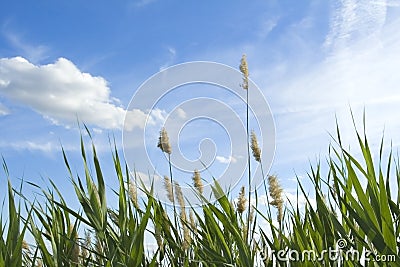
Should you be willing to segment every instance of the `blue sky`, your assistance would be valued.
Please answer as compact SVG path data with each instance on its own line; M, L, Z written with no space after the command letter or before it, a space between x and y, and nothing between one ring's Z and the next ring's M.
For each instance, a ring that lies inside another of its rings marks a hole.
M395 0L293 1L221 1L206 2L184 1L140 0L111 2L103 1L1 1L0 6L0 154L6 159L14 185L21 178L43 185L49 184L44 180L51 178L67 193L72 190L60 151L61 145L65 148L74 170L79 173L82 169L79 151L79 133L77 118L88 125L92 132L105 170L111 175L107 182L111 187L117 185L111 170L111 158L108 137L113 135L122 152L122 131L125 113L132 97L141 84L159 71L176 64L193 61L213 61L237 68L242 54L247 54L251 78L262 91L270 106L275 122L276 152L270 172L278 174L290 198L296 187L293 180L295 173L305 178L310 162L326 155L330 141L329 132L334 133L336 115L341 126L344 140L350 145L354 143L349 107L353 109L357 123L362 123L362 111L366 109L367 127L373 146L377 147L384 128L388 146L392 139L394 150L398 148L400 92L398 71L400 60L400 1ZM197 147L201 139L213 137L216 148L215 173L221 172L229 158L232 162L245 155L229 155L229 148L224 147L224 132L213 131L217 136L206 136L209 129L203 120L181 132L194 140L182 144L182 150L190 159L192 146ZM160 175L166 174L164 156L155 148L148 153L153 155ZM165 102L165 110L160 107L155 126L159 126L170 110ZM143 173L150 171L140 167L140 158L134 165ZM137 112L137 126L146 111ZM184 98L190 95L170 98L171 103ZM226 99L227 95L213 96L220 100ZM243 110L239 107L237 113L243 115ZM1 174L2 185L6 181Z

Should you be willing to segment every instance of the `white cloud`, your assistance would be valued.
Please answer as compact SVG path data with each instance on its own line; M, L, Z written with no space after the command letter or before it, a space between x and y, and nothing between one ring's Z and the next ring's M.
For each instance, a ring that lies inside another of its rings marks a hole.
M399 7L400 5L400 1L398 0L387 0L385 4L387 5L385 6L392 7Z
M258 35L260 39L265 39L270 33L277 25L280 18L278 17L272 17L274 18L270 18L262 22L258 31Z
M337 6L335 7L333 16L331 18L330 32L327 36L325 44L327 46L332 46L341 49L347 45L352 41L362 39L366 36L378 35L385 22L387 8L386 7L386 0L378 0L374 1L362 0L345 0L335 2Z
M387 21L383 11L371 11L375 15L368 19L365 3L357 0L357 5L333 25L329 37L334 48L327 57L314 65L299 71L296 75L288 76L285 80L270 87L272 94L273 112L276 117L277 129L277 155L275 163L292 163L297 160L304 162L322 152L325 156L330 138L327 132L334 134L335 120L335 113L338 118L344 143L356 145L353 139L354 135L349 109L351 107L355 115L355 119L361 130L362 114L364 107L366 108L366 118L368 135L371 139L379 142L384 126L386 130L385 135L395 139L400 128L400 123L398 119L400 100L400 92L398 88L400 77L398 73L400 58L400 19L393 19L381 26L382 21ZM376 19L376 25L370 30L365 29L371 24L372 17ZM346 8L350 9L350 1L345 1ZM337 10L335 14L340 12L343 7Z
M125 126L129 129L136 127L143 127L148 116L142 110L131 110L127 112L123 107L117 105L120 101L110 96L111 91L105 79L101 77L95 77L88 73L81 72L72 62L64 58L59 58L54 64L40 65L34 65L27 60L21 57L5 58L0 59L0 95L5 97L17 103L28 106L45 117L57 124L75 124L77 119L85 123L95 125L100 128L109 129L121 129L124 122L125 114L127 118Z
M61 144L56 142L50 141L41 141L25 140L25 141L3 142L0 143L0 147L5 148L11 148L18 151L22 151L27 150L27 151L36 152L36 151L47 154L57 151L61 151L61 147L63 147L65 151L77 150L79 148L77 147L71 146L69 145L65 145L61 146Z
M94 133L101 134L103 133L103 130L98 128L94 128L92 129Z
M284 190L283 193L283 199L287 208L291 209L291 206L296 207L298 204L300 209L304 208L307 203L307 199L308 197L308 200L313 208L317 207L316 206L316 201L314 197L309 196L306 198L300 191L298 197L296 193L289 192L289 190ZM264 194L258 196L258 203L260 207L263 206L267 206L268 200L272 201L271 197ZM256 200L253 196L251 200L251 205L255 206L256 204Z
M2 32L7 41L21 54L28 58L30 61L34 62L38 62L46 58L48 57L46 55L49 49L46 46L42 45L34 45L29 43L25 40L24 40L23 36L9 30L8 27L8 22L7 22L5 23L4 23L2 28Z
M185 111L181 108L178 108L176 111L179 118L182 119L186 119L187 115Z
M9 114L9 110L4 105L0 103L0 116L8 115ZM0 86L1 88L1 83Z
M168 60L161 66L159 70L161 71L166 69L167 68L172 65L176 57L177 52L176 52L175 48L171 47L167 47L168 55Z
M286 202L286 205L290 210L291 206L292 206L296 208L298 204L300 210L301 210L306 206L307 202L307 198L313 208L316 208L316 202L315 198L308 196L307 197L303 195L300 191L298 197L296 193L292 193L287 191L284 191L284 198Z
M140 1L135 1L135 6L138 7L143 7L148 5L156 1L157 0L138 0Z
M236 158L231 156L227 157L220 156L216 156L216 160L219 162L224 164L228 164L232 162L233 163L237 162L237 159Z
M161 177L155 174L146 173L138 171L133 171L129 174L131 175L131 179L135 184L136 182L138 196L141 197L146 197L146 195L143 190L150 190L150 189L153 184L153 191L154 189L157 193L162 191L163 187L163 182L161 181ZM144 189L142 185L146 186L145 187Z

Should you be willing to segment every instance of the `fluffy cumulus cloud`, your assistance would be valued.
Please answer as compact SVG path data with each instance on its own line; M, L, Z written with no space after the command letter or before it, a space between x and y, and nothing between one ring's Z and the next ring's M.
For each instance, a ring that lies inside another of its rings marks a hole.
M0 59L0 95L20 104L28 106L45 117L58 124L72 124L76 122L77 118L81 121L106 129L121 129L127 112L123 107L117 105L118 101L110 96L110 90L105 79L101 77L95 77L88 73L81 72L72 62L64 58L59 58L54 64L40 65L34 65L27 60L21 57L15 57L13 58L4 58ZM143 126L147 116L142 110L129 110L127 116L127 122L126 126L130 129ZM7 110L4 106L0 106L0 114L6 114Z

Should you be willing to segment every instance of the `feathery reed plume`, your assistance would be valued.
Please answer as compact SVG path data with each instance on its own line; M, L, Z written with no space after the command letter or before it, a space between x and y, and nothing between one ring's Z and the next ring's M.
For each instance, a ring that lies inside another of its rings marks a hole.
M22 263L24 266L28 266L28 265L32 264L32 256L29 244L25 241L27 240L23 240L22 243ZM1 225L0 227L2 227Z
M176 199L177 200L179 204L182 209L185 207L185 203L183 193L181 188L178 182L175 181L174 184L175 185Z
M190 225L192 229L192 230L196 232L197 228L196 224L196 220L195 220L193 211L191 210L190 209L189 215Z
M22 243L22 249L26 251L30 251L30 247L28 243L27 244L26 240L23 240Z
M160 227L156 225L155 228L154 236L156 240L157 244L160 249L162 249L163 242L161 234L161 229Z
M79 237L77 232L73 225L71 225L70 228L70 238L73 243L74 243L72 249L70 258L72 263L79 263L80 248L78 243L78 239Z
M198 170L196 168L194 171L194 174L192 178L193 180L194 186L198 191L201 195L203 192L203 186L202 179Z
M158 147L164 152L168 154L171 154L172 150L170 144L168 135L166 129L165 130L164 126L160 132L159 140L157 146Z
M167 194L168 200L172 203L174 203L174 197L173 190L170 178L168 176L164 176L164 186L167 192Z
M245 195L245 188L246 187L242 186L239 194L237 206L237 212L238 210L239 214L242 214L246 208L246 203L247 201Z
M268 182L270 195L272 199L273 200L269 203L278 209L278 213L277 218L278 221L281 225L283 218L283 207L284 201L282 196L283 190L279 183L278 179L276 175L270 175L268 178Z
M251 206L250 214L249 217L249 221L251 225L254 220L255 209L254 206Z
M242 88L246 90L248 90L249 84L248 85L248 80L249 74L247 61L246 56L247 55L243 54L241 60L241 62L239 68L243 76L243 83L241 85Z
M84 234L85 235L84 240L81 245L82 249L81 250L81 263L84 263L87 258L89 258L90 254L89 253L91 245L91 235L89 231L85 229Z
M242 235L244 240L248 239L247 238L248 232L248 225L246 224L244 224L242 230Z
M175 186L176 198L179 204L181 210L180 211L180 220L182 225L183 231L183 249L186 250L189 248L191 242L190 231L188 227L187 214L186 216L185 206L185 202L183 193L181 188L178 182L173 183Z
M256 135L254 131L251 131L251 147L254 159L258 162L261 163L261 151L259 147Z
M103 246L101 241L98 235L96 233L95 238L95 260L98 262L102 262L102 258L104 254Z
M136 185L133 180L130 179L129 182L129 186L128 184L129 189L128 191L130 199L135 208L138 208L139 206L138 204L137 189Z
M184 225L183 228L183 249L186 250L188 249L191 243L191 239L189 227L188 229L187 225Z

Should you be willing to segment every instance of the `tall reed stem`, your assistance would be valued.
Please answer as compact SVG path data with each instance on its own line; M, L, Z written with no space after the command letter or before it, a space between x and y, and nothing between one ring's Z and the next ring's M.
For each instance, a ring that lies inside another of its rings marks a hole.
M172 168L171 159L171 155L172 154L168 153L169 170L170 174L170 178L172 194L173 198L172 197L174 217L175 226L177 227L178 225L177 215L175 203L174 185L173 181Z
M247 226L246 238L247 240L249 233L251 206L251 164L250 147L249 122L249 91L247 87L246 94L246 124L247 148L248 168L248 199L249 203L248 204L247 222L248 228ZM248 83L247 86L248 88Z

